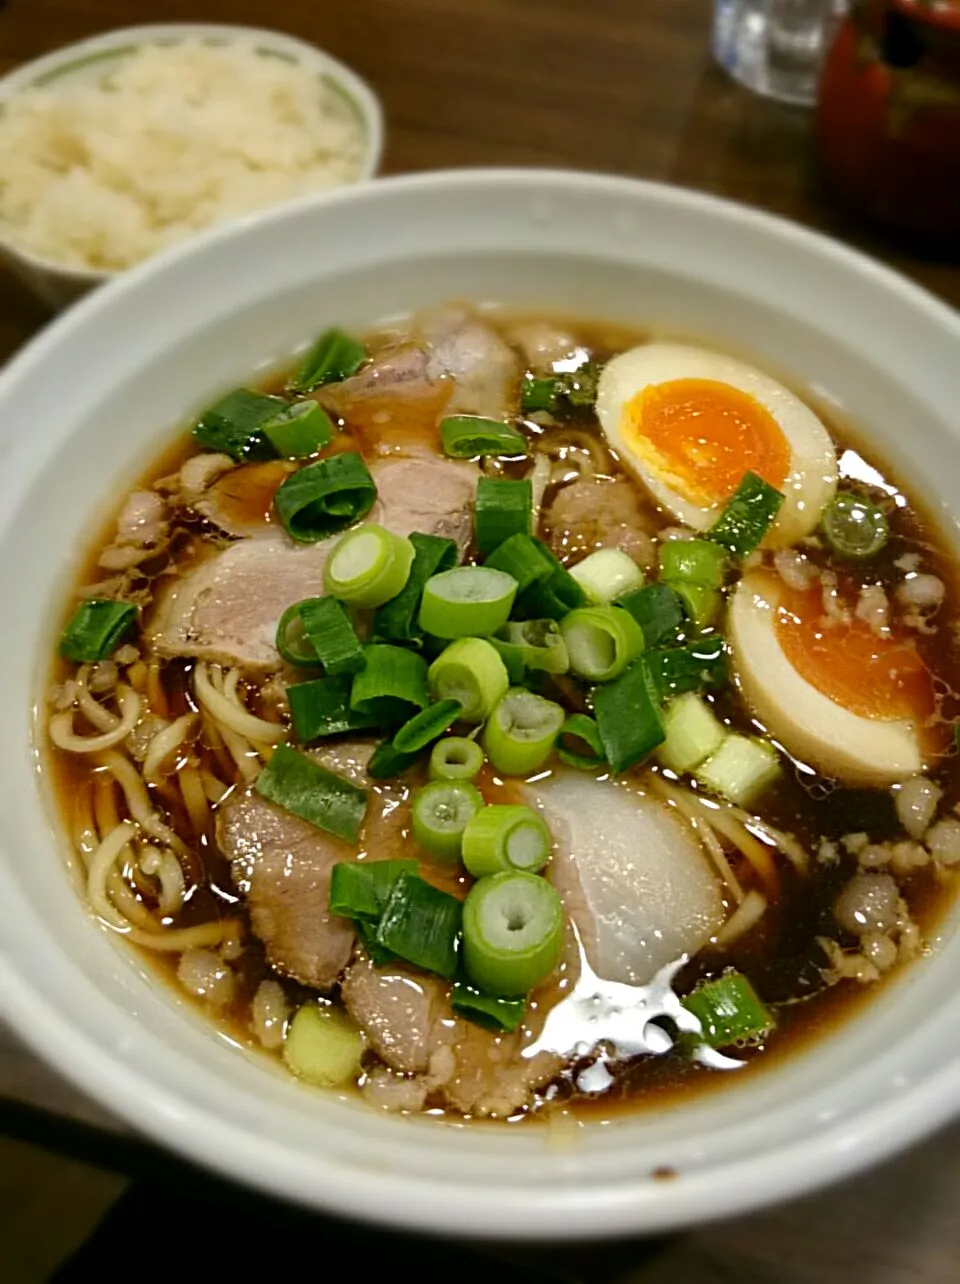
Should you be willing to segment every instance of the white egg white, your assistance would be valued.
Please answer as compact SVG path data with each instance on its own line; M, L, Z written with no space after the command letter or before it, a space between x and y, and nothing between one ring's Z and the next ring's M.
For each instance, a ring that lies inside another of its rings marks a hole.
M746 702L765 728L793 757L849 784L884 787L923 771L924 763L916 725L908 719L884 720L857 715L826 696L797 672L780 646L776 626L776 611L780 598L781 580L770 572L759 571L746 574L731 599L728 621L728 633L737 679Z
M778 382L740 361L697 347L668 343L650 343L629 350L612 359L604 368L599 383L596 410L605 435L626 468L632 471L650 492L656 501L682 522L700 531L711 527L723 509L722 502L703 507L685 497L677 488L677 480L636 453L623 431L626 405L648 386L681 379L703 379L725 383L754 398L767 410L780 427L790 449L790 465L784 484L785 502L764 543L769 547L785 547L814 531L823 508L835 494L837 479L836 454L828 432L814 412Z

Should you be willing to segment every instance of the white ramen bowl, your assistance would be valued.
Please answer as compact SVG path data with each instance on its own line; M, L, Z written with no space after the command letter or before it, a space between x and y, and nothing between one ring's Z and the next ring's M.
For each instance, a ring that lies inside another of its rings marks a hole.
M0 708L0 1009L29 1044L75 1084L153 1139L226 1175L317 1208L445 1234L553 1239L660 1230L753 1208L839 1178L904 1146L948 1119L960 1106L960 940L953 917L942 926L930 957L904 971L851 1019L772 1068L706 1094L559 1134L539 1124L466 1126L379 1114L356 1100L312 1091L226 1041L89 916L67 874L64 838L39 782L30 728L78 554L98 531L98 516L157 455L169 431L215 394L271 364L333 322L352 327L456 297L556 309L704 337L808 386L850 416L956 537L960 500L956 408L960 401L960 317L908 282L839 245L763 214L671 187L571 173L480 170L393 180L281 208L209 233L126 274L61 317L0 375L0 597L4 605Z
M217 47L236 45L251 46L262 56L279 59L312 71L341 96L361 125L364 140L363 158L356 182L373 179L379 167L383 144L383 115L380 101L369 85L348 66L315 46L280 32L231 24L176 23L142 25L117 29L67 45L21 66L0 79L0 113L6 101L29 87L52 91L61 87L95 83L103 74L146 45L175 46L186 41L197 41ZM4 235L0 226L0 256L48 307L58 310L119 273L111 270L70 266L34 254Z

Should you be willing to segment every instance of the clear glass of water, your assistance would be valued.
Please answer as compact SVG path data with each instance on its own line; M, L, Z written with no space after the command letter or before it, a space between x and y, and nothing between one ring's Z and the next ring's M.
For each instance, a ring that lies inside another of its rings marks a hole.
M815 101L820 73L836 24L848 7L847 0L714 0L713 52L716 60L734 79L756 93L788 103L810 105Z

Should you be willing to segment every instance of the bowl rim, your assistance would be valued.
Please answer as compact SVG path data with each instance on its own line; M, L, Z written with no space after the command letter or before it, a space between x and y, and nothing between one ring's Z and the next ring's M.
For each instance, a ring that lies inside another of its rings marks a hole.
M470 1197L436 1178L351 1172L317 1154L310 1158L311 1187L304 1186L304 1168L282 1143L263 1135L252 1136L198 1108L174 1091L127 1066L48 1003L0 953L0 1012L29 1046L84 1092L162 1146L175 1149L197 1163L272 1194L348 1217L443 1235L469 1235L506 1240L574 1240L671 1229L742 1213L836 1182L922 1138L960 1111L960 1077L954 1064L934 1071L853 1117L836 1119L829 1134L815 1132L773 1152L754 1152L684 1176L682 1181L658 1183L654 1197L647 1177L633 1176L595 1192L578 1185L538 1192L511 1206L494 1191L472 1191ZM221 242L243 237L245 229L299 218L313 207L369 202L390 191L432 196L473 183L525 192L532 198L589 190L636 198L716 220L729 220L835 265L838 270L875 283L942 329L960 346L960 313L896 271L822 234L769 213L703 193L655 182L579 171L481 168L402 176L272 207L231 223L214 226L123 273L52 322L0 372L0 400L20 382L41 375L54 350L120 298Z
M116 28L72 42L15 67L0 79L0 107L23 90L31 88L98 57L106 59L143 45L171 45L194 39L228 44L232 42L261 44L285 52L301 62L313 64L319 72L334 81L358 115L365 133L363 164L356 180L343 186L352 188L375 178L383 155L385 129L383 103L370 84L351 67L315 44L282 31L240 24L201 23L148 23ZM81 267L38 256L0 233L0 249L32 272L54 275L82 286L94 287L140 266L140 262L126 268L104 269ZM190 241L208 229L185 235ZM338 189L310 195L325 197ZM283 200L265 208L292 203Z

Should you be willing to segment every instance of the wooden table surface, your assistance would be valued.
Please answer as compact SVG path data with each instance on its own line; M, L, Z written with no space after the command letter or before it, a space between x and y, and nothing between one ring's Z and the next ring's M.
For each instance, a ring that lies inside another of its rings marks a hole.
M137 0L9 0L0 10L0 71L66 43L129 22L217 21L269 25L319 44L357 69L383 98L387 121L386 173L470 165L525 165L587 168L669 181L732 197L823 229L890 262L955 305L960 304L960 265L924 261L866 232L827 199L817 180L810 113L757 100L727 80L711 63L708 46L711 0L345 0L341 4L302 0ZM855 1276L869 1284L928 1284L960 1280L960 1129L952 1129L861 1180L786 1207L686 1236L629 1277L648 1284L719 1284L725 1280L833 1284ZM0 1095L106 1129L110 1120L99 1108L83 1100L0 1030ZM46 320L43 311L14 279L0 271L0 360L15 352Z

